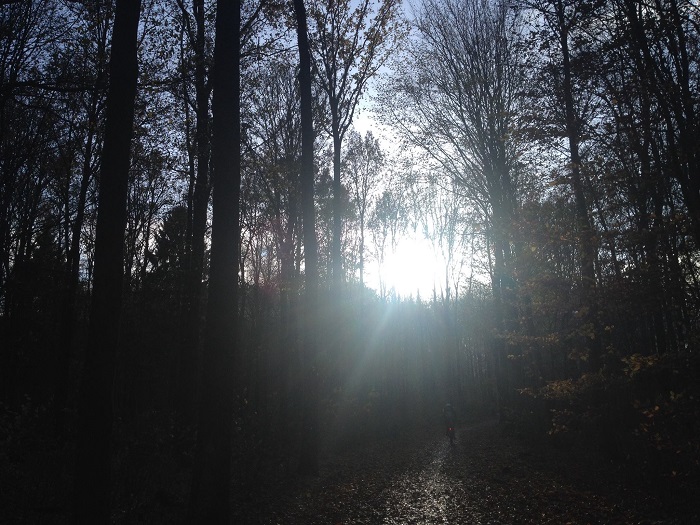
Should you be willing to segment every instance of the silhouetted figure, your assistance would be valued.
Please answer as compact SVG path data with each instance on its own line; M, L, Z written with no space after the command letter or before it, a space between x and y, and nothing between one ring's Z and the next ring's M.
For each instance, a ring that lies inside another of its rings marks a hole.
M443 410L443 416L446 430L446 434L449 438L451 443L454 444L455 438L455 425L456 417L454 407L448 402L445 406Z

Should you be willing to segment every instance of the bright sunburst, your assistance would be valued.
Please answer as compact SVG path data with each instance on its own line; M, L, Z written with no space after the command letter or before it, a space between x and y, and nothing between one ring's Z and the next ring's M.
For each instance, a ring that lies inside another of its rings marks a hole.
M418 237L403 237L397 244L396 251L386 254L383 264L374 263L368 281L368 285L380 291L382 286L388 295L397 295L404 298L411 296L415 298L419 295L423 299L429 298L432 294L434 288L441 289L444 272L444 264L428 240Z

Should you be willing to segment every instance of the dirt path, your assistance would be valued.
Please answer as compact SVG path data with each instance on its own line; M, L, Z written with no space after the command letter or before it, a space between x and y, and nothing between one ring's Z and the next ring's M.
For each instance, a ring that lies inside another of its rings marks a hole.
M467 518L470 523L484 522L480 512L469 503L469 495L464 486L450 469L450 464L459 459L458 449L444 440L432 445L430 456L422 463L391 479L389 486L381 495L385 502L382 524L409 524L413 523L430 524L457 523L460 518Z
M504 434L495 421L459 428L456 445L451 446L446 438L432 431L374 444L371 448L358 449L329 456L320 477L295 482L294 486L268 487L262 498L252 497L241 507L236 522L268 524L384 525L423 524L624 524L691 523L697 516L674 517L675 509L666 507L652 494L630 488L616 478L605 465L586 465L557 453L537 453L527 449L519 440Z

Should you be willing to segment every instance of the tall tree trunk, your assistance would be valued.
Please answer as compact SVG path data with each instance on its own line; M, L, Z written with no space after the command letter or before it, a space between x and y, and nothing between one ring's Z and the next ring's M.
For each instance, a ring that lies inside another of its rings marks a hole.
M303 404L302 441L299 469L301 473L314 475L318 473L319 431L318 394L318 386L319 380L316 365L318 338L317 314L318 310L318 253L315 227L313 150L314 136L312 110L312 97L311 64L306 14L303 0L294 0L294 8L297 24L297 36L300 59L300 70L299 75L302 142L301 198L305 263L305 289L304 328L302 350L302 365L305 378L305 388Z
M364 256L365 246L365 215L363 211L360 215L360 234L359 255L360 259L359 263L360 269L360 286L361 290L364 290L364 272L365 260Z
M290 366L298 351L298 304L295 300L298 289L295 271L294 251L298 219L297 196L298 178L290 173L288 179L293 190L289 192L289 211L288 220L281 246L281 273L282 285L280 291L280 327L278 344L280 351L279 356L278 389L280 393L280 430L282 435L287 435L289 418L288 409L288 398L290 382Z
M55 433L59 440L63 438L65 422L65 413L68 397L70 378L71 347L73 342L75 322L75 310L76 296L79 284L80 236L83 226L88 189L93 176L92 167L93 144L96 133L99 91L95 89L92 93L88 123L88 132L82 168L81 180L75 218L71 228L71 238L66 261L66 281L61 314L61 327L59 337L59 349L56 390L54 402L55 422Z
M79 401L79 422L77 442L75 487L76 522L89 524L110 523L110 494L111 484L110 447L113 419L112 392L119 332L119 320L122 298L123 261L129 164L138 69L137 58L137 34L141 0L117 0L110 63L110 83L107 97L105 138L102 152L95 248L94 279L87 350Z
M202 365L202 390L200 398L196 459L191 492L189 519L190 523L228 523L230 519L229 494L231 470L233 403L234 357L237 330L238 266L240 242L240 121L240 1L217 0L217 7L214 57L215 65L212 78L213 98L212 174L213 206L210 277L206 327Z
M510 370L511 366L507 357L508 352L503 335L507 330L506 298L504 293L505 261L502 238L501 237L500 225L495 228L497 237L492 241L493 247L493 271L492 284L495 334L493 334L491 343L494 362L494 371L496 382L497 403L501 420L505 420L508 408L512 401L511 391L512 387Z
M180 342L178 384L176 408L184 424L193 424L196 416L197 378L199 367L199 355L200 309L204 260L207 211L209 199L209 171L210 151L209 122L209 90L206 84L205 47L204 0L193 0L193 9L196 22L195 67L196 125L196 150L197 166L190 205L191 223L191 235L188 240L190 244L188 252L189 256L184 277L181 332Z
M333 202L333 208L332 251L331 255L332 273L332 281L336 294L340 293L340 289L343 281L342 242L342 198L341 194L342 190L341 177L341 151L342 139L340 133L337 101L331 101L332 123L333 149L333 182L332 186Z
M588 356L590 369L595 372L600 368L601 346L597 306L595 264L596 255L595 238L588 212L588 208L584 192L581 171L581 158L579 149L580 133L578 118L575 112L573 90L572 69L569 46L569 32L562 1L558 0L556 4L556 10L559 27L560 44L562 53L563 92L566 120L566 133L569 144L571 180L574 198L577 222L580 238L580 247L581 275L583 295L582 300L587 312L582 321L591 327L591 333L587 334L589 354Z

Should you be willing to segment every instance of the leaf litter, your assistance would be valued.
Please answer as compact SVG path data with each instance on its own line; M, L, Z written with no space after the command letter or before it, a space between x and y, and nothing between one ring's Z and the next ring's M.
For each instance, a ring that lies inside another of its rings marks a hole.
M425 429L392 439L379 440L368 445L324 454L320 476L313 478L290 478L269 484L264 489L239 493L233 505L236 523L275 525L302 524L346 525L469 524L479 525L512 524L634 524L639 525L700 523L700 515L691 501L666 501L655 488L636 483L611 464L590 462L575 456L575 452L529 446L522 440L509 434L494 420L459 428L454 447L437 429Z

